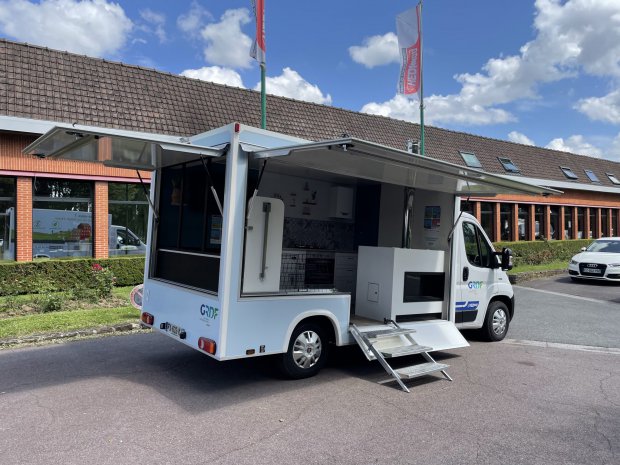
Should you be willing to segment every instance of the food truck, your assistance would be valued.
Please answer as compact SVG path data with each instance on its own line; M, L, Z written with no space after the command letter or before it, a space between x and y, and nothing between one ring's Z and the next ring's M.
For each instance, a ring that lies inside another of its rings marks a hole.
M272 355L290 378L311 377L322 368L331 347L358 343L368 360L378 360L394 382L407 392L406 380L436 372L448 379L447 365L435 362L430 353L468 346L459 329L478 328L488 340L504 339L515 311L514 294L505 271L511 267L510 250L496 251L475 217L460 211L461 198L492 196L499 193L548 194L557 192L507 176L500 176L348 136L317 142L234 123L189 138L74 125L57 126L25 149L25 154L100 162L104 165L151 172L150 209L141 321L146 326L219 361ZM412 367L392 368L392 358L420 353Z

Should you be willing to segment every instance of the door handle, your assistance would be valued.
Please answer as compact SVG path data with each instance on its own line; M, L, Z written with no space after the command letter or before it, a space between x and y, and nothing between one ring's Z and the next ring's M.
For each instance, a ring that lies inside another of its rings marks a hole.
M469 275L469 268L464 266L462 276L464 282L468 281Z

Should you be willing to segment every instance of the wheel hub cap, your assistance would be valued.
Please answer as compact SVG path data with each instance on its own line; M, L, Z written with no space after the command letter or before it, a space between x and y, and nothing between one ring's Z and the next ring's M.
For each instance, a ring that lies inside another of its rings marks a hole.
M502 309L497 309L493 315L493 322L492 324L494 333L498 335L502 334L506 331L507 323L507 317L506 312Z
M296 338L293 348L293 359L296 365L304 369L310 368L316 364L320 358L322 350L322 344L318 334L313 331L305 331Z

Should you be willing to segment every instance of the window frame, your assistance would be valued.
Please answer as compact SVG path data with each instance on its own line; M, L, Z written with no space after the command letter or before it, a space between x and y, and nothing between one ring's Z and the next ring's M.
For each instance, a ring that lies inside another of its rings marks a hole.
M498 160L506 172L511 173L517 174L521 174L521 172L517 165L510 158L506 157L497 157ZM507 165L511 165L514 169L511 168Z
M612 184L619 185L620 185L620 180L612 173L607 173L606 171L606 174L609 179L612 183Z
M559 166L559 167L567 179L576 180L580 179L579 178L570 167L564 166Z
M480 161L477 157L474 152L458 151L461 156L461 157L467 166L471 168L478 169L483 169L483 167ZM467 157L473 157L473 160L470 159L469 162Z
M596 175L593 171L588 169L584 169L584 172L591 182L596 183L601 183L600 179Z
M463 221L462 225L463 233L463 244L468 263L472 266L479 268L494 269L493 262L493 257L496 257L494 248L492 246L486 239L482 230L474 223L470 221ZM472 262L467 252L464 229L467 225L471 225L473 227L477 251L477 255L480 259L480 264ZM483 256L482 251L482 243L485 246L488 257L487 264L482 264L482 260Z

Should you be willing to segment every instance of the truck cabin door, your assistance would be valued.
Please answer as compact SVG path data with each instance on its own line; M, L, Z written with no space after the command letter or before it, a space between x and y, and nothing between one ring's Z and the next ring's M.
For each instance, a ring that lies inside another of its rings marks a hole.
M455 323L471 323L478 319L483 318L494 287L490 285L494 282L497 268L495 264L497 259L490 244L477 224L469 221L462 221L462 243L458 248L459 264L457 274L457 299L455 311Z

